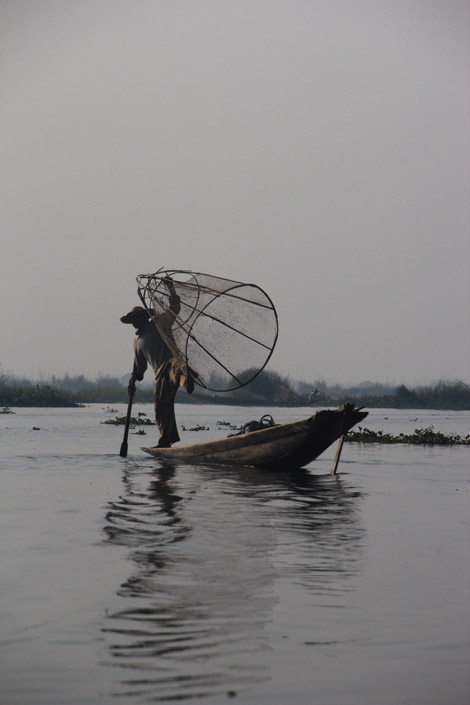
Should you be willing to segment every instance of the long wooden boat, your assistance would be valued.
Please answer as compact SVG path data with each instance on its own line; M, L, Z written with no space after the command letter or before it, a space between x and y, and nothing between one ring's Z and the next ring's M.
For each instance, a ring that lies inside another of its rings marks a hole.
M141 448L154 457L164 461L251 466L273 470L283 470L303 467L316 458L338 439L344 436L350 429L367 416L367 412L357 409L350 403L336 410L322 410L310 417L299 421L273 426L241 435L237 435L222 439L197 444L167 448Z

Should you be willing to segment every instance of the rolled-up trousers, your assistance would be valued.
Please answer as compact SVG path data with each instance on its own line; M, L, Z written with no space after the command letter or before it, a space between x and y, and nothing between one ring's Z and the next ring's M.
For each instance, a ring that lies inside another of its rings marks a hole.
M161 367L156 376L156 380L154 394L154 405L156 422L159 429L160 435L158 443L159 446L167 446L180 440L177 427L174 408L175 399L179 386L183 386L190 394L194 388L193 380L184 373L175 358L171 358Z

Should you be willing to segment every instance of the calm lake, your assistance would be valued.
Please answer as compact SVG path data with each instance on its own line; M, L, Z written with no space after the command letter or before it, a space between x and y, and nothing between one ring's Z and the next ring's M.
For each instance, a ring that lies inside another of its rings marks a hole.
M156 427L145 427L146 435L129 434L129 457L118 457L124 427L102 424L107 419L125 415L125 406L94 405L79 409L15 409L15 414L1 415L1 513L0 517L1 701L3 705L84 705L199 701L217 704L230 701L252 705L469 705L470 696L470 448L345 444L337 478L330 476L335 446L303 471L274 475L252 469L194 466L165 467L139 449L156 443ZM183 443L223 437L231 431L218 421L239 425L270 412L278 423L309 417L311 409L250 408L177 404L177 416ZM470 412L402 411L374 409L362 425L374 430L409 433L433 425L436 431L470 434ZM154 418L151 405L134 409ZM190 431L199 424L208 430Z

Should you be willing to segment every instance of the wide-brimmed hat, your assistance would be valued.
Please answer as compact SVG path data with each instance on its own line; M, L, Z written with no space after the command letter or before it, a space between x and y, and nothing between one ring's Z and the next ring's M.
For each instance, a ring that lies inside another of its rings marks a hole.
M131 323L136 320L145 318L149 320L150 314L146 309L141 306L134 306L128 313L119 319L121 322L127 324Z

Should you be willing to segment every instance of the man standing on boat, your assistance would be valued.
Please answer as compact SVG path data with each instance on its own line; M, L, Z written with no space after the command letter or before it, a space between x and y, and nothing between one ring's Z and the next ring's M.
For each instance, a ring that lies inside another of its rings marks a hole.
M152 320L148 311L140 306L136 306L119 320L123 323L133 325L136 330L134 341L134 361L133 370L128 385L128 394L134 396L136 382L142 380L149 364L155 374L154 404L156 421L160 434L158 447L169 447L180 440L175 419L174 402L179 386L184 387L189 394L194 390L194 382L186 366L165 341L171 342L173 338L171 331L174 321L180 310L180 300L175 290L173 282L170 277L164 280L169 292L169 310Z

